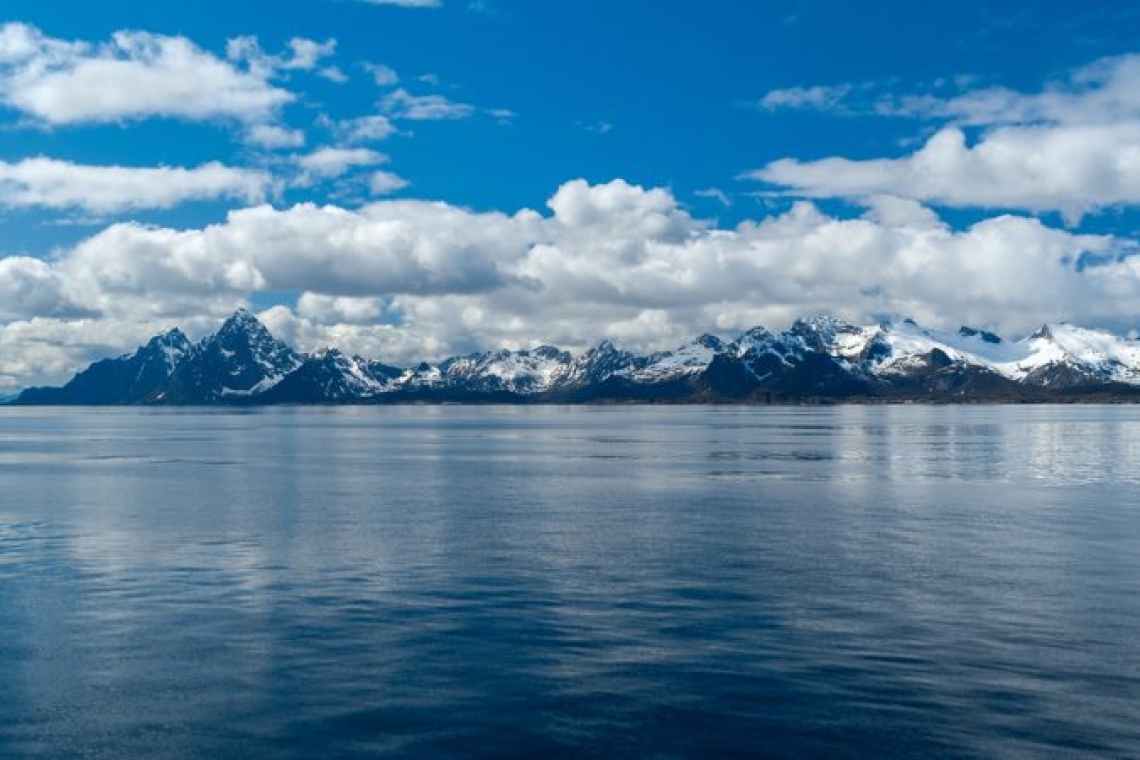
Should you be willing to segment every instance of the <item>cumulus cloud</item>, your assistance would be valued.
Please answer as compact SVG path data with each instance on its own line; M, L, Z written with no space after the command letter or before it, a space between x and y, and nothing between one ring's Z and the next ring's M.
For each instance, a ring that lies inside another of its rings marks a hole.
M882 96L867 106L868 112L946 122L921 148L905 156L856 161L838 156L812 161L783 158L744 175L800 197L859 199L884 192L943 206L992 208L1061 213L1069 224L1078 224L1083 215L1116 206L1140 204L1140 54L1101 59L1029 94L1002 87L971 89L949 97L930 95ZM867 89L844 85L829 87L795 88L770 92L760 103L768 108L810 108L835 112L852 108L847 96ZM980 128L980 135L971 143L962 129Z
M805 200L776 216L721 229L691 216L667 189L638 187L620 180L596 186L579 180L564 184L549 201L547 213L525 210L509 215L416 200L381 200L356 209L303 204L280 210L265 206L232 212L223 223L186 231L118 223L44 263L25 258L6 264L30 285L0 289L0 311L9 321L0 330L0 374L25 382L52 376L82 352L67 347L54 354L43 347L48 325L69 324L68 309L98 315L83 324L197 323L216 319L260 291L298 292L296 306L273 309L271 325L306 350L329 344L395 362L497 347L523 347L549 341L576 350L607 336L638 350L670 348L708 329L730 333L758 324L781 328L798 316L826 311L854 320L872 320L884 313L906 313L937 328L969 322L1010 334L1026 333L1043 322L1067 319L1096 326L1129 319L1140 292L1140 258L1132 241L1053 228L1034 218L1005 215L956 231L921 203L895 197L870 197L864 216L838 219ZM125 351L138 340L138 330L124 330L114 346ZM30 354L21 350L30 335L40 336Z
M1128 54L1100 59L1073 71L1061 79L1049 82L1038 92L1026 93L1003 87L977 88L949 97L914 95L880 98L877 107L882 113L952 120L956 124L987 126L1010 124L1108 124L1140 120L1140 54Z
M398 88L385 96L382 102L383 107L392 117L416 121L457 120L470 117L476 112L472 105L452 101L444 96L436 94L424 95L415 95L402 88Z
M946 206L1026 209L1035 212L1060 211L1071 224L1079 222L1083 214L1110 206L1140 204L1140 122L1109 125L1076 125L1063 128L1045 127L1001 127L970 146L962 130L950 126L933 135L920 150L901 158L858 161L838 157L806 162L783 158L747 176L788 189L797 195L819 198L861 198L878 194L894 194Z
M317 72L318 76L335 83L342 84L349 81L349 77L338 66L328 66L320 68Z
M396 70L384 64L366 63L363 64L366 71L371 74L376 85L382 87L388 87L396 84L399 80L399 76Z
M385 154L366 148L324 147L296 158L296 164L301 170L301 176L296 180L297 184L305 185L325 179L338 177L355 168L373 166L385 163L389 160Z
M24 317L64 317L87 316L86 312L71 302L65 293L64 283L58 271L46 262L39 259L23 256L11 256L0 260L0 319L14 319Z
M298 298L295 312L297 316L321 324L332 324L367 325L374 324L388 312L388 303L385 298L373 297L351 297L329 296L308 292Z
M271 55L262 49L256 37L244 36L231 39L227 42L227 56L230 60L244 63L251 74L262 79L268 79L279 72L296 71L312 71L318 68L322 61L335 53L337 43L332 39L320 42L304 38L294 38L289 41L287 54Z
M369 188L373 196L381 196L393 193L407 187L409 184L407 180L394 173L385 171L379 171L373 173L369 180Z
M345 142L354 143L379 142L384 140L396 133L396 127L388 117L381 115L372 115L343 120L332 124L334 132Z
M246 135L246 142L254 146L271 150L302 147L305 143L305 135L303 131L285 128L277 125L267 124L257 124L251 126Z
M133 210L170 208L186 201L233 198L246 202L257 202L265 196L272 183L270 176L260 171L234 168L213 161L193 168L173 167L138 167L85 165L38 156L12 163L0 162L0 204L10 207L33 207L57 209L75 209L94 214L107 214Z
M835 110L841 107L852 90L852 85L841 84L830 86L795 87L773 90L764 95L759 101L759 105L766 110L790 109L795 110Z
M108 42L97 45L81 41L67 41L46 36L34 26L18 23L0 25L0 101L47 126L113 122L151 117L166 117L197 121L231 119L249 123L268 122L281 107L295 99L292 94L267 80L276 67L250 60L248 53L256 45L246 38L232 45L253 66L243 69L198 47L187 38L136 31L117 31ZM292 58L278 62L285 68L303 68L322 54L320 45L294 39Z

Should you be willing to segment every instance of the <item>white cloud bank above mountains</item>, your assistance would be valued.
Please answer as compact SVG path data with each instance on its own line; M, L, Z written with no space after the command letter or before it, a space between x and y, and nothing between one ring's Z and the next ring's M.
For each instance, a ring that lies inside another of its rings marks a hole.
M219 225L180 230L121 222L46 261L25 257L0 258L0 384L14 386L71 372L93 356L130 348L153 331L176 324L201 331L258 291L300 292L295 307L275 307L264 315L270 326L308 350L326 343L396 362L492 347L522 347L548 341L574 348L608 336L636 349L670 348L706 330L736 331L756 324L783 325L795 317L826 310L858 321L885 313L905 313L934 326L950 318L1010 332L1026 331L1057 318L1097 324L1131 316L1140 294L1140 262L1132 242L1050 228L1032 217L1000 216L957 232L916 202L884 197L869 200L866 214L849 220L827 215L806 201L777 216L721 230L695 218L666 189L644 189L619 180L597 186L578 180L564 184L548 201L549 212L479 212L433 201L384 200L357 209L301 204L282 209L263 206L234 211ZM1097 266L1080 266L1089 255L1104 260Z

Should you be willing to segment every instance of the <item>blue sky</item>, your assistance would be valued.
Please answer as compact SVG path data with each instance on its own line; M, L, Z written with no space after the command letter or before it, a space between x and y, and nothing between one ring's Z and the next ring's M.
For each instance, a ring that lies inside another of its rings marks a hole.
M1134 3L960 3L935 10L900 2L514 2L510 0L215 2L177 4L8 0L0 25L0 390L64 376L89 358L128 349L151 331L176 323L201 332L236 305L253 305L277 332L309 349L328 342L391 360L550 341L578 348L609 337L635 348L667 347L705 330L730 332L825 310L859 321L903 313L948 326L967 321L1016 334L1041 321L1070 320L1123 332L1140 326L1129 300L1140 293L1134 256L1140 177L1140 57L1140 11Z

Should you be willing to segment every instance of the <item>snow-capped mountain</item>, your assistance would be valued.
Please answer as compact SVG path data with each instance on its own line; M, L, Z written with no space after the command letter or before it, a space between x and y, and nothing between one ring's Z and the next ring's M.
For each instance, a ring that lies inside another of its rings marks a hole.
M517 394L541 393L558 385L566 376L571 364L571 354L550 346L541 346L531 350L478 353L448 359L436 366L422 365L398 381L404 389L447 387L461 387L465 390L479 392L497 392L504 391Z
M153 338L146 344L130 353L96 362L78 374L62 388L34 388L24 391L16 400L21 403L87 405L128 404L146 400L166 383L175 369L191 351L191 343L181 331L176 328Z
M726 350L726 345L719 337L706 333L694 341L673 351L659 352L646 357L643 363L634 362L632 366L618 372L636 383L659 383L698 375L706 370L716 356Z
M392 379L383 375L375 375L369 362L357 356L346 356L341 350L329 348L305 357L297 368L285 374L280 380L260 394L259 400L268 403L304 403L317 399L327 402L346 402L369 398L388 389Z
M242 308L227 319L217 332L196 344L174 369L165 387L152 400L170 403L213 403L256 396L269 390L303 364L303 358L284 343L275 339L254 315Z
M639 356L605 341L577 356L547 345L527 350L477 353L404 368L345 354L333 347L302 356L277 339L250 313L240 309L214 333L193 346L177 329L158 336L131 354L94 363L62 388L26 390L15 403L33 404L388 403L411 401L581 402L585 401L738 402L751 403L825 400L1026 401L1140 398L1140 342L1064 324L1046 326L1020 341L1008 342L988 331L965 327L951 333L927 329L908 319L859 326L828 316L799 320L779 334L757 326L730 340L707 334L674 350Z
M864 327L867 345L876 344L871 368L879 375L906 375L920 358L937 352L951 363L985 369L1017 383L1045 388L1072 388L1103 384L1140 385L1140 343L1125 340L1106 332L1085 329L1065 324L1047 325L1023 340L1009 343L989 332L963 327L956 333L941 333L923 328L910 320L897 325L882 325L873 330Z
M579 388L603 382L614 376L626 376L645 366L648 361L644 358L640 358L629 352L619 349L611 342L606 340L573 359L559 385L563 389Z

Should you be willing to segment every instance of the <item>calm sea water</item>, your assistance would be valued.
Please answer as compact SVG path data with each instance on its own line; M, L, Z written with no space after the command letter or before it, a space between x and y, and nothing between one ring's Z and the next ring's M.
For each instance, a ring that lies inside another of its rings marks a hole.
M0 757L292 757L373 755L447 757L935 756L1140 756L1140 407L553 408L405 407L237 411L0 409Z

